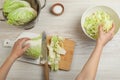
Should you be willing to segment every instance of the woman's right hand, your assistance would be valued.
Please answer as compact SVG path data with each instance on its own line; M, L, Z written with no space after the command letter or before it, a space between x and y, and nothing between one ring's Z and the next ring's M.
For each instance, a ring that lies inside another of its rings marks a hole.
M99 36L97 40L97 44L102 46L103 48L107 43L108 42L113 38L115 29L115 25L113 24L112 23L112 27L109 31L108 33L107 31L107 33L103 31L103 26L99 26Z

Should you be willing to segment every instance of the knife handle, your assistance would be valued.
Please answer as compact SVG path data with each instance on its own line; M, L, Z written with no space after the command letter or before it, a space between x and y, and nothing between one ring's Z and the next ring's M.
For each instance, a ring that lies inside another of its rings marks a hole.
M45 65L45 70L44 68L45 72L44 70L45 74L45 80L49 80L49 71L48 62L47 62L43 65Z

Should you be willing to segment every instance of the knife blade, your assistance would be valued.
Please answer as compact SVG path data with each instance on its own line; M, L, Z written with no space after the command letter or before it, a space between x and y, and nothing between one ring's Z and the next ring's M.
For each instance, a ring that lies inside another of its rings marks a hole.
M42 34L42 47L41 54L42 52L41 62L44 66L44 70L45 80L49 80L49 70L48 63L48 59L47 46L47 42L46 33L44 31Z

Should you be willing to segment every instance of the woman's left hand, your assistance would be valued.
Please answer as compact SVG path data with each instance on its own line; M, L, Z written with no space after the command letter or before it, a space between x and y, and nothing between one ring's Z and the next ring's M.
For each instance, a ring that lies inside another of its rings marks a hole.
M31 39L28 38L22 38L18 40L15 42L15 43L11 52L11 55L9 55L16 59L23 55L24 52L29 48L29 44L23 46L23 44L27 41Z

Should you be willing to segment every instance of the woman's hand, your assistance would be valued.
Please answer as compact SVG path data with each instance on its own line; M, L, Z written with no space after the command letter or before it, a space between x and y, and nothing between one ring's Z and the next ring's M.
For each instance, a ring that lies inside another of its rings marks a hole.
M7 75L11 67L17 58L21 56L26 50L29 46L29 44L28 44L23 47L23 44L28 40L30 39L27 38L21 38L23 39L18 39L20 40L16 41L14 45L11 53L9 57L8 55L8 57L4 63L0 68L0 80L6 80Z
M97 44L101 45L103 48L107 42L108 42L113 38L115 29L115 25L113 23L111 30L110 31L106 33L103 31L103 27L101 26L99 26L99 36L97 40Z
M22 56L23 53L29 48L29 44L23 46L23 44L27 41L31 39L28 38L23 38L19 39L18 41L16 41L14 45L10 56L11 56L15 59L20 58L18 57Z

